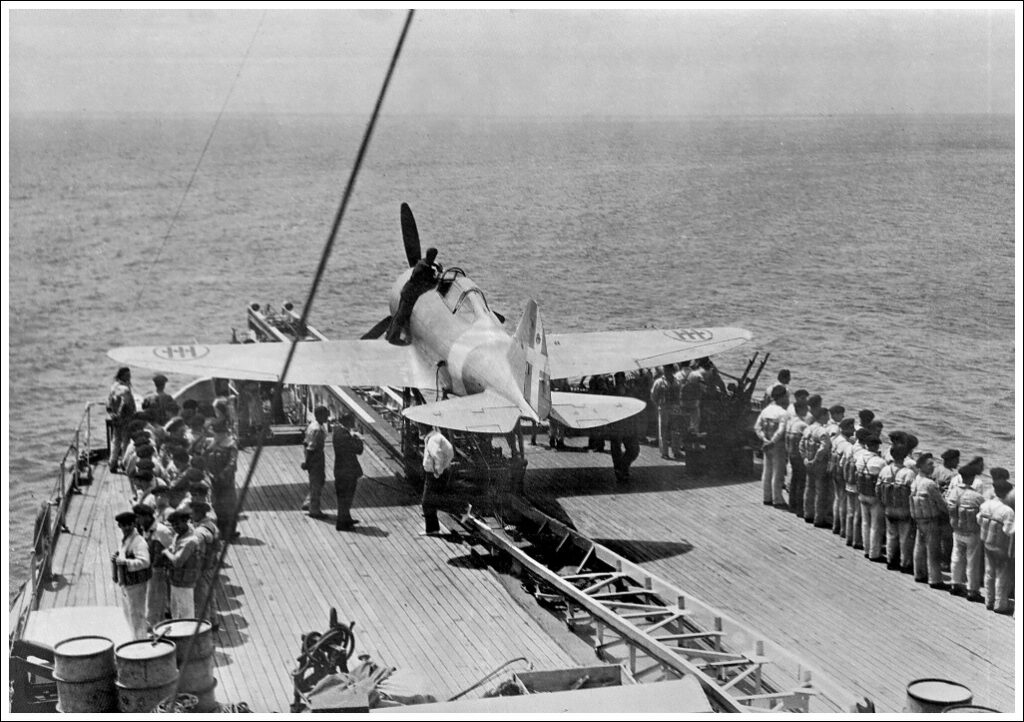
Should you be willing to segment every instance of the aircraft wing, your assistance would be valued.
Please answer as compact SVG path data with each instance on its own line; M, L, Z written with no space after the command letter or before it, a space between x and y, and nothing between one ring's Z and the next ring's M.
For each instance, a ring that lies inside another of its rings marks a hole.
M473 433L506 434L513 430L522 413L517 406L494 392L486 390L479 393L463 397L455 397L436 402L409 407L403 411L403 415L417 423Z
M751 339L752 334L745 329L727 328L690 328L667 330L613 331L547 335L547 344L551 379L571 378L633 370L683 362L719 353L736 347Z
M644 402L634 398L618 396L561 392L552 392L552 401L551 416L564 425L576 429L585 429L608 424L634 415L644 410L646 406Z
M414 346L395 346L384 340L337 340L299 343L285 382L293 384L358 386L385 385L407 387L433 388L435 384L434 364L421 357ZM283 367L290 345L286 343L265 343L204 345L191 344L168 344L150 347L121 347L110 350L107 356L125 365L196 376L276 382Z

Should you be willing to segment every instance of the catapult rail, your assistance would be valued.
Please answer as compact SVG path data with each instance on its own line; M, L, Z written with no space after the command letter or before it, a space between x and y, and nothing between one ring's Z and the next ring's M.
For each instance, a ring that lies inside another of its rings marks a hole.
M505 507L516 523L489 522L467 513L459 523L489 548L509 556L551 593L537 596L560 597L565 604L567 625L574 630L589 632L598 657L618 661L615 650L624 650L630 670L640 682L694 676L700 683L716 711L831 712L870 710L871 704L860 705L856 696L785 650L680 589L648 573L643 568L583 536L518 499L510 498Z

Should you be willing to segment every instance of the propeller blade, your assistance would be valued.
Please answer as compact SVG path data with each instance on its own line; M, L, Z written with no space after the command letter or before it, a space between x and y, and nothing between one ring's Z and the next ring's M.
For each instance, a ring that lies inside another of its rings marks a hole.
M360 337L363 340L373 340L379 338L389 329L392 319L391 315L383 319L376 324L370 330Z
M492 311L497 319L503 324L507 323L506 322L506 318L501 314L495 311Z
M415 220L409 204L401 203L400 215L403 240L408 261L410 267L412 267L421 259L421 249L420 240Z

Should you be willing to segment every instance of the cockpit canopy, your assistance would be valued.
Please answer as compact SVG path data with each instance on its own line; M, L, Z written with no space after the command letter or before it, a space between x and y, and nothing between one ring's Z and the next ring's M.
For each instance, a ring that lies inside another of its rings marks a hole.
M437 290L448 309L454 314L470 322L479 317L487 316L490 311L484 295L480 288L473 282L466 277L464 271L457 267L452 267L443 272L438 282Z

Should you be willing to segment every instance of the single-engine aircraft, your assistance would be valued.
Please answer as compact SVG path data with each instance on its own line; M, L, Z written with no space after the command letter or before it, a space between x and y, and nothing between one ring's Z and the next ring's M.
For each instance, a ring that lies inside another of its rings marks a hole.
M536 302L529 300L514 333L509 334L501 317L490 309L481 289L457 266L439 272L433 286L415 298L405 331L407 342L398 346L380 338L392 321L386 317L361 339L299 343L285 380L285 384L407 387L445 390L445 399L406 408L402 414L417 423L473 433L510 434L523 418L537 422L551 418L568 427L581 430L611 423L643 411L645 402L627 397L551 391L550 381L626 371L683 362L732 349L751 339L750 332L737 328L684 328L668 330L611 331L547 335ZM174 373L266 382L278 382L289 347L280 343L202 345L189 343L142 347L119 347L108 352L109 357L123 364ZM388 298L392 317L399 309L402 291L421 257L419 236L411 210L404 202L400 208L403 239L410 268L398 276Z

